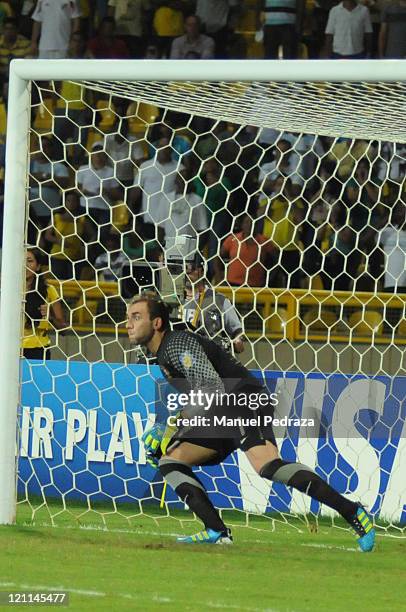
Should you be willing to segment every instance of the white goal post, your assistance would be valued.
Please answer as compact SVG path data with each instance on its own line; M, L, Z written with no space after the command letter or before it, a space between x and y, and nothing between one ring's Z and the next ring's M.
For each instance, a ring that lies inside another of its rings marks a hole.
M0 362L0 524L13 524L16 516L16 457L17 409L19 401L20 367L21 308L23 291L24 239L26 212L30 117L30 82L60 80L93 83L119 82L123 83L196 82L211 83L254 82L266 84L270 82L286 84L286 94L291 84L316 83L335 83L352 82L360 84L358 105L353 99L347 98L348 106L344 103L346 96L338 103L335 113L329 117L323 114L323 108L316 107L304 121L309 129L312 118L317 125L316 134L328 120L327 135L346 135L344 126L352 114L360 138L368 120L370 124L364 136L372 139L375 125L377 137L384 134L387 140L406 142L405 106L400 105L396 113L390 106L391 95L388 90L388 108L373 108L373 96L363 102L362 83L406 83L406 61L390 60L324 61L213 61L189 60L185 61L149 60L134 61L108 60L15 60L11 63L8 108L3 246L1 277L0 334L1 343ZM245 101L246 106L239 115L242 121L255 125L255 115L261 112L261 94L257 100ZM296 132L304 132L304 125L293 106L292 116L288 116L279 129L294 129L296 116ZM232 121L235 116L226 105L215 112L215 118ZM275 113L284 94L282 89L275 107ZM303 91L304 99L312 95L312 91ZM391 111L387 118L387 131L381 126ZM270 118L268 127L275 127ZM385 116L379 121L379 112Z

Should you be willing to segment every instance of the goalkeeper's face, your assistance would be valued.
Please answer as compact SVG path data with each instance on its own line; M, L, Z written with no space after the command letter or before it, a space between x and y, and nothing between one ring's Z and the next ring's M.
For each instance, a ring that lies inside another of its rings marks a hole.
M135 304L131 304L128 308L127 315L127 322L126 326L129 339L131 344L146 346L152 339L155 333L154 321L150 317L147 302L140 302Z

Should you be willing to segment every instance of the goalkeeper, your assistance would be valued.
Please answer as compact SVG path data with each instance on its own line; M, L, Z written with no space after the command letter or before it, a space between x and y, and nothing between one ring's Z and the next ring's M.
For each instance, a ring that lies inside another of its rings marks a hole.
M179 538L178 542L225 544L232 543L232 535L211 502L203 486L192 470L192 466L221 463L230 453L239 448L244 452L256 472L265 479L290 486L337 511L350 525L356 533L361 551L368 552L374 548L375 534L370 518L362 506L347 499L336 491L311 469L303 464L285 461L280 458L272 428L262 426L259 418L253 426L253 411L242 403L225 406L217 400L209 411L206 404L203 417L193 403L185 408L179 418L180 427L165 439L166 423L157 423L143 435L143 439L149 461L157 467L166 481L204 524L204 530L195 535ZM177 390L192 397L192 391L206 393L206 397L217 398L219 392L247 396L266 390L259 381L241 364L211 340L189 331L170 331L169 309L165 303L150 295L142 295L134 298L128 309L127 331L131 343L145 346L154 354L166 378ZM237 416L249 417L241 420L241 424L231 428L207 426L202 418L210 419L214 416Z

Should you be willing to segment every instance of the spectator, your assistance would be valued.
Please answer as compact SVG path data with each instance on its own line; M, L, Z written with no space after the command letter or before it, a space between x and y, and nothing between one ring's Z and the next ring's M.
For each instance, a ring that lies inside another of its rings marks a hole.
M325 42L326 50L326 56L338 59L359 59L371 56L372 46L372 25L368 8L360 4L357 4L355 0L343 0L341 3L331 9L329 13L328 21L325 32L326 36Z
M26 282L24 334L22 344L24 357L28 359L50 359L50 345L49 328L60 329L67 327L57 291L45 281L44 275L41 271L42 253L40 249L34 248L28 248L26 255Z
M158 229L159 239L145 239L146 232L143 220L138 217L135 228L135 231L126 231L123 235L123 250L130 260L145 260L149 262L154 262L159 261L159 256L161 253L161 245L165 242L162 236L163 231L159 231L161 228Z
M232 188L230 180L222 175L220 163L214 158L211 158L204 163L201 176L194 179L194 184L197 195L200 196L206 205L208 225L210 229L208 241L208 247L209 273L219 279L221 274L218 260L219 242L230 230L232 217L227 209L227 205L230 192Z
M197 0L195 13L199 18L204 28L205 33L214 38L217 58L228 58L228 47L230 35L234 30L236 26L236 19L239 14L241 0Z
M80 165L88 138L88 127L91 123L92 117L88 102L92 101L90 92L77 83L70 81L60 81L55 83L59 95L56 104L54 124L54 132L56 137L54 141L56 157L60 159L69 157L65 147L69 142L73 145L69 156L76 167ZM74 32L71 36L67 57L71 59L82 59L89 56L86 49L86 40L81 32Z
M207 212L201 197L193 192L193 182L189 180L186 171L184 169L176 175L174 189L166 195L162 196L159 208L162 219L159 224L164 228L166 240L181 235L194 236L192 237L201 236L207 229Z
M303 276L301 265L303 248L304 218L304 206L302 201L291 202L286 209L286 195L279 200L271 201L267 207L258 211L259 216L264 218L262 235L274 245L278 250L274 255L272 264L276 264L268 281L268 286L277 287L298 288L302 286ZM272 212L272 205L276 207Z
M179 37L174 40L172 44L170 57L173 59L187 59L187 54L192 53L197 54L199 59L210 59L214 58L215 50L214 40L210 37L200 33L200 20L197 16L191 15L185 21L185 35Z
M129 133L128 118L123 118L118 120L113 132L105 136L105 149L107 154L114 164L114 174L116 179L124 186L132 186L134 183L134 177L144 157L144 150L137 138Z
M93 144L88 164L80 167L77 176L77 184L82 194L81 200L82 212L85 212L97 223L103 224L111 222L111 205L115 202L122 199L123 193L118 182L115 178L113 169L108 163L108 158L103 149L103 144L100 140Z
M352 175L355 167L358 160L370 154L372 143L365 140L355 140L347 138L340 138L336 139L327 137L322 137L325 146L326 154L325 159L337 166L336 175L343 183Z
M161 59L161 52L158 44L157 44L152 41L151 41L147 44L143 58L146 59Z
M115 36L116 27L114 19L111 17L105 17L100 24L97 36L90 40L88 47L89 52L94 59L126 59L130 58L130 54L125 42Z
M21 8L14 13L19 16L19 30L22 35L31 40L32 28L32 14L34 11L36 2L33 0L23 0Z
M116 33L126 44L132 58L138 58L142 57L144 48L144 35L146 34L147 18L150 7L150 0L109 0L109 6L108 13L110 17L114 18L116 25Z
M8 78L9 66L12 59L19 59L24 58L30 53L30 41L26 38L18 34L18 20L12 17L8 17L4 20L3 29L3 34L0 38L0 73Z
M206 159L213 156L218 148L220 143L232 137L229 130L227 121L219 121L212 125L209 124L198 139L194 148L196 152L201 159Z
M52 2L45 0L38 0L35 10L32 16L34 22L32 31L31 48L31 53L34 57L38 55L42 59L61 59L66 57L72 31L73 32L79 31L80 25L80 12L78 6L77 0L52 0Z
M397 203L392 211L389 224L381 230L378 242L383 247L385 258L384 291L394 293L406 293L406 207L403 201Z
M45 237L46 241L52 245L50 253L51 257L51 269L53 274L59 279L74 279L79 280L81 277L81 271L85 264L85 243L96 240L96 234L92 224L83 212L80 206L80 194L73 189L65 192L65 206L57 210L53 211L51 226L46 230Z
M181 130L173 129L164 122L152 125L146 140L152 143L149 146L149 156L153 157L159 142L162 138L168 139L171 144L172 150L172 158L174 161L178 161L180 157L184 155L190 151L192 147L192 140L194 137L194 133L190 130L185 129Z
M334 218L334 231L328 236L328 245L322 265L321 276L324 288L335 291L347 291L351 289L357 276L357 272L361 259L359 251L355 249L356 239L356 233L345 221L345 206L340 206L341 210L343 214Z
M322 199L314 199L308 212L307 219L304 223L304 227L301 233L301 238L304 248L302 269L305 274L305 280L304 285L308 286L311 278L320 273L322 266L323 251L328 249L328 239L330 235L334 231L333 224L333 219L336 213L335 205L331 206Z
M136 176L134 186L129 195L129 204L131 209L135 212L141 212L145 224L150 224L144 228L147 232L145 238L150 238L155 237L155 226L162 218L160 207L161 199L162 195L167 195L173 191L177 173L183 167L179 163L172 160L172 149L169 144L169 140L164 138L159 141L159 147L154 157L142 163Z
M394 2L385 6L382 13L378 44L380 58L397 59L406 58L406 0L395 0Z
M94 11L95 15L94 22L96 26L100 25L103 20L108 16L108 0L89 0L92 6L91 7Z
M266 281L267 273L265 262L267 256L271 255L274 251L274 246L264 235L256 233L254 227L253 220L249 214L244 214L241 227L241 231L228 236L221 247L221 258L229 258L229 262L226 266L226 280L229 285L236 286L263 287Z
M31 160L30 167L30 216L31 226L29 230L29 241L36 244L36 238L37 230L46 227L50 219L52 210L60 207L61 203L61 197L60 190L68 187L70 182L69 171L66 165L60 162L54 162L54 140L47 138L41 138L41 144L42 150L34 154Z
M285 139L280 139L276 144L274 151L274 157L273 161L264 164L260 167L259 178L259 183L262 184L264 193L272 198L274 192L277 179L281 176L285 178L289 178L291 182L291 187L295 194L299 193L304 184L304 179L299 173L300 159L299 155L292 150L290 142Z
M169 57L172 44L175 38L181 36L184 31L184 13L192 8L192 3L188 0L151 0L155 11L153 18L153 24L154 30L157 36L160 49L161 56L165 57Z
M325 151L321 138L317 135L311 134L303 134L299 135L295 134L290 134L293 138L292 146L293 154L299 155L299 159L295 169L301 178L302 176L304 180L310 179L314 176L320 160L324 157Z
M279 47L282 47L283 59L292 59L297 57L299 35L302 30L302 24L304 12L304 0L260 0L259 7L262 12L263 20L264 49L265 59L278 59L279 55ZM260 11L257 14L257 29L260 30Z
M181 310L182 320L203 335L216 341L229 350L233 348L236 353L241 353L244 349L244 340L242 323L239 315L229 299L219 292L215 291L206 281L203 275L203 267L198 265L192 267L187 274L185 285L185 303Z
M382 145L378 162L378 177L380 182L383 182L388 179L396 183L400 183L403 181L406 174L406 145L399 143L388 143L382 143Z
M359 232L364 231L371 227L372 217L379 195L379 190L377 184L377 178L373 175L370 161L367 157L359 159L354 173L354 177L349 180L346 186L345 195L346 201L351 208L350 216L353 228Z
M339 197L342 190L342 184L335 176L336 165L332 160L324 158L320 164L317 173L314 177L314 179L310 184L310 188L307 192L308 201L312 203L320 199L331 205L338 200Z
M294 203L303 210L305 209L304 202L296 196L291 179L280 176L275 179L273 197L270 199L261 199L260 201L261 207L258 212L259 217L269 218L271 221L276 222L286 218L289 213L292 203Z
M100 281L111 282L117 282L123 277L123 268L129 266L130 262L126 254L121 250L120 241L120 236L115 230L113 226L105 229L101 241L106 250L105 252L98 256L95 262L95 267L99 272L98 276Z
M2 28L3 28L3 30L7 19L13 17L13 10L8 1L7 0L5 1L1 1L0 4L0 32ZM18 13L14 13L16 15L20 14Z

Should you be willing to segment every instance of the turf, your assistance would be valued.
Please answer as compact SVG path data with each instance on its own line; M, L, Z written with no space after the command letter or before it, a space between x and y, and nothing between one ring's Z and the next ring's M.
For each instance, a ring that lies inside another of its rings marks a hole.
M239 519L234 516L228 518L237 525L234 529L235 545L231 547L209 546L185 546L174 544L174 534L192 533L199 529L199 523L185 519L188 515L178 512L176 518L162 517L157 511L151 519L141 515L128 520L128 512L122 515L90 512L76 518L80 512L61 512L59 507L42 508L34 516L34 522L29 506L19 505L17 526L0 528L0 591L63 589L70 591L69 611L94 610L160 610L201 611L209 609L226 610L287 612L328 611L379 611L404 609L406 597L406 539L379 537L376 551L370 555L357 552L356 539L347 531L322 524L316 529L307 529L304 523L297 522L295 528L278 523L273 531L271 521L252 520L252 527L238 526ZM104 526L103 516L107 519L108 531ZM55 527L50 526L52 513Z

